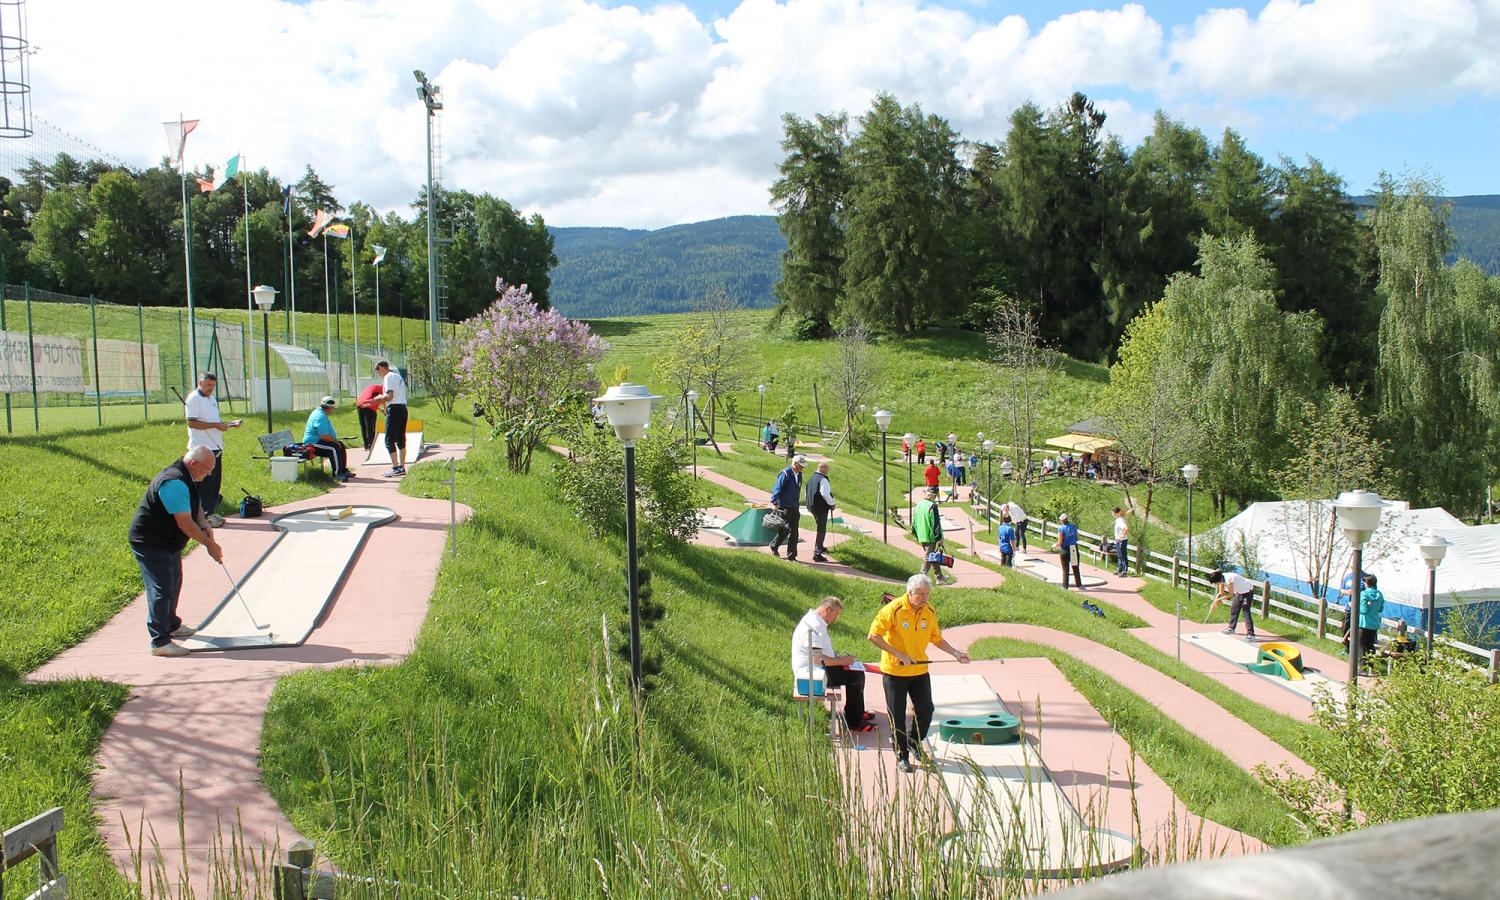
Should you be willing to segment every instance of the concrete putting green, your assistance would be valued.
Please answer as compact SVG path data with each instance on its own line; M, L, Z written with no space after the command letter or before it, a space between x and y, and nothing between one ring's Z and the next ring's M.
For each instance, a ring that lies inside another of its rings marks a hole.
M382 506L361 505L328 507L298 511L274 518L271 523L280 533L275 541L238 581L228 578L234 585L201 623L196 634L180 642L193 652L244 650L301 645L316 627L345 578L370 529L395 520L397 514Z

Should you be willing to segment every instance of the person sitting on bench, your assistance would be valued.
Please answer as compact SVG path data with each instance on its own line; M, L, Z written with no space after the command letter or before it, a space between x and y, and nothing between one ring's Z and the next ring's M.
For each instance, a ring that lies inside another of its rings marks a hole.
M323 396L320 406L309 415L302 439L302 443L310 447L316 455L329 459L333 465L335 479L341 482L346 481L352 476L346 466L347 448L338 438L328 414L337 404L333 396Z
M844 687L846 694L844 713L845 721L851 732L868 732L876 730L873 715L866 712L864 698L865 671L851 668L857 660L851 655L835 655L828 628L842 613L842 602L838 597L824 596L817 607L808 611L794 630L791 648L791 662L794 679L806 678L810 686L814 678L813 668L822 666L826 687Z

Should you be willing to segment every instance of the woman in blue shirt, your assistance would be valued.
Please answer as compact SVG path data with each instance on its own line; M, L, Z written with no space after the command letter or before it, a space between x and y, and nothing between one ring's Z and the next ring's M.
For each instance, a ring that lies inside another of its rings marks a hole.
M1378 631L1381 624L1385 599L1382 592L1378 589L1376 576L1372 574L1365 574L1363 581L1365 588L1360 592L1358 620L1360 631L1359 647L1361 660L1376 647Z

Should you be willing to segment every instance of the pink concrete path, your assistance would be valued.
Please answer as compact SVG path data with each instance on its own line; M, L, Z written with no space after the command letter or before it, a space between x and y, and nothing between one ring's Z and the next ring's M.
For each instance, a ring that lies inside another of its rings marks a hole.
M1103 580L1103 585L1086 588L1082 593L1088 597L1108 603L1145 621L1146 627L1130 629L1129 633L1168 655L1178 655L1177 622L1175 614L1159 609L1140 595L1145 578L1117 575L1113 567L1099 567L1085 560L1080 567L1084 574ZM1254 674L1191 642L1183 641L1181 660L1194 669L1267 708L1302 721L1311 720L1312 706L1305 697ZM1343 683L1347 669L1346 661L1305 645L1299 645L1306 665L1319 671L1334 682ZM1218 623L1206 624L1186 617L1181 624L1182 636L1221 631L1224 626ZM943 506L944 514L965 523L981 524L963 507L957 503ZM1256 605L1257 635L1263 642L1283 639L1260 616ZM1040 547L1040 552L1048 553L1047 547Z
M1025 722L1027 741L1085 824L1134 837L1152 858L1166 861L1260 852L1266 848L1259 840L1187 811L1170 787L1129 746L1048 659L1020 658L1004 660L980 660L968 666L944 666L942 674L981 674L1007 708ZM908 776L897 771L880 676L872 674L866 684L867 707L877 714L878 732L845 736L839 748L841 773L851 794L863 804L866 820L890 827L888 806L893 803L931 807L944 829L955 828L950 803L933 801L943 790L939 778L921 769ZM963 627L949 630L955 643L968 646Z
M954 646L966 647L985 637L1005 637L1048 645L1096 668L1148 702L1247 771L1263 763L1277 770L1284 764L1299 773L1310 777L1314 775L1312 768L1285 748L1201 694L1163 673L1120 652L1069 632L1033 625L987 623L946 628L943 633Z
M217 532L228 568L240 578L276 537L268 519L281 513L336 504L370 504L388 507L398 514L396 522L372 529L322 623L302 647L163 658L150 656L143 594L95 634L27 676L32 681L91 677L131 685L133 693L104 734L98 754L94 790L104 839L121 872L133 875L132 853L140 853L148 873L159 867L174 890L189 885L196 897L214 895L208 862L213 848L238 840L257 858L300 837L261 784L259 746L266 705L279 678L302 669L397 662L409 653L425 617L447 534L449 502L401 495L398 480L380 478L379 467L364 467L354 479L326 494L268 510L266 519L232 520ZM180 616L194 625L225 595L225 576L200 548L185 557ZM421 464L463 456L466 445L442 445ZM459 505L460 520L472 513Z
M998 588L1005 580L1002 574L960 558L950 571L957 580L951 587L978 588ZM750 501L763 504L769 502L769 492L740 482L700 465L699 470L700 477L725 487L741 495ZM905 530L896 525L889 529L890 545L910 553L920 559L923 553L921 545L910 538ZM868 535L879 542L882 534L882 523L855 516L841 510L837 513L847 522L854 524L865 530ZM810 561L812 531L807 527L812 522L810 515L803 514L801 531Z

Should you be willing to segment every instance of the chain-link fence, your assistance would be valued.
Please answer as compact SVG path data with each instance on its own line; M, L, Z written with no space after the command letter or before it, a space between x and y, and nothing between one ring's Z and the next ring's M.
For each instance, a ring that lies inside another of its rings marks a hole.
M218 375L218 397L227 417L264 411L267 361L274 408L309 409L323 393L350 397L373 378L373 365L382 358L404 370L405 354L389 348L394 338L419 338L421 324L371 316L341 317L300 316L295 340L288 332L289 319L280 311L267 316L237 310L199 309L191 322L185 309L111 304L95 298L55 293L21 285L4 285L0 314L0 378L6 434L38 432L181 418L183 399L196 382L189 346L197 347L197 369ZM282 356L298 346L323 362L323 378L309 377Z

